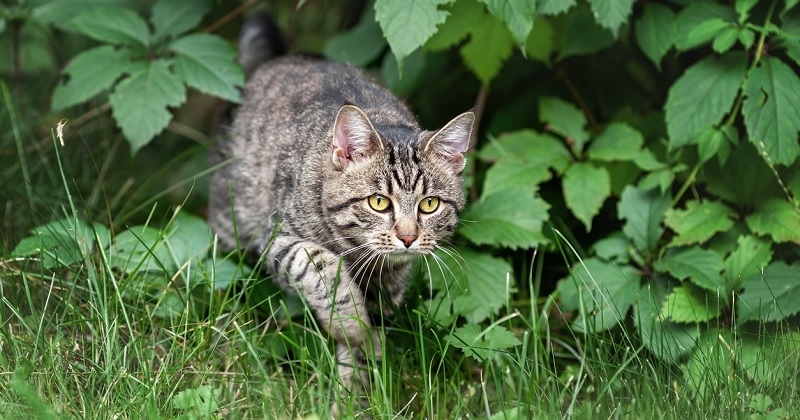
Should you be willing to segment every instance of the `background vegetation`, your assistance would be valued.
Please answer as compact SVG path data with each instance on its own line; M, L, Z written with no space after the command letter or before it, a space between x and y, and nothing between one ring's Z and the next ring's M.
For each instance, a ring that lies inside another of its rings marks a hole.
M316 53L363 67L411 104L425 127L435 127L470 107L480 116L464 184L471 199L452 248L420 263L404 308L384 325L389 337L383 362L374 367L373 416L430 418L633 417L793 417L799 411L800 381L800 170L800 6L797 1L470 0L242 2L95 0L10 0L0 5L0 93L0 177L3 197L0 259L0 417L326 417L336 393L332 344L295 298L282 295L261 272L242 265L237 254L219 255L203 216L207 195L205 152L222 99L236 103L242 78L232 46L245 13L266 8L286 31L292 50Z

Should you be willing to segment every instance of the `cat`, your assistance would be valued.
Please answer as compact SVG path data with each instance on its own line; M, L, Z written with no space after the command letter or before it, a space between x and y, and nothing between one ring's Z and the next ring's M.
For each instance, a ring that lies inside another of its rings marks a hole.
M239 59L247 76L242 105L234 113L232 125L211 150L211 165L228 163L211 175L209 222L224 249L231 250L240 245L270 273L285 292L300 294L322 325L335 340L339 374L347 392L356 392L355 384L365 387L368 380L364 368L368 357L381 358L381 338L366 312L377 304L378 294L398 306L402 301L413 259L429 254L453 234L465 203L462 173L475 117L472 112L461 113L437 131L423 131L406 105L356 67L323 59L299 56L272 57L276 48L274 24L262 16L246 21L240 39Z

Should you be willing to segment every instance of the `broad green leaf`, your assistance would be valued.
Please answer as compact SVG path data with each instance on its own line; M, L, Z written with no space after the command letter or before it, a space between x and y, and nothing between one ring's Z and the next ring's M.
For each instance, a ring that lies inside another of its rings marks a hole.
M21 240L12 251L12 255L22 257L40 256L42 267L48 270L73 264L89 257L93 249L95 242L94 229L82 221L68 218L58 220L36 227L29 232L33 235Z
M348 63L355 66L362 67L377 59L385 49L387 45L380 28L374 18L374 8L365 8L359 23L347 31L338 34L329 39L325 45L323 52L325 56L334 60Z
M443 312L449 311L453 314L466 317L470 323L478 323L496 314L507 305L512 293L516 292L512 267L504 260L484 253L480 253L467 248L449 249L448 252L438 252L433 256L425 259L423 269L433 288L439 290L443 305L429 308L428 310ZM438 319L448 318L442 313L430 314Z
M562 186L566 205L578 219L585 225L587 232L591 231L592 220L599 212L606 199L611 195L610 177L606 168L599 168L588 162L579 162L570 166L564 175Z
M452 2L452 0L409 0L401 2L390 0L376 0L374 6L376 19L380 25L387 41L398 62L402 62L405 57L424 44L436 31L437 26L444 22L448 15L448 11L439 9L439 6Z
M240 103L240 93L237 87L244 85L244 76L240 66L236 64L235 59L236 53L227 42L217 36L208 34L198 33L179 38L170 45L170 49L176 53L175 60L175 71L188 85L202 92L222 98L234 103Z
M586 153L591 159L605 161L625 161L632 160L640 156L644 140L642 134L625 123L612 123L596 138L592 140Z
M733 23L737 22L737 15L734 9L728 5L709 2L693 2L681 10L675 22L675 27L674 38L676 49L680 51L686 51L696 47L705 42L707 42L717 33L713 31L715 24L720 30L722 26L717 22L721 21Z
M553 51L554 35L554 31L552 26L548 20L542 17L539 17L534 20L534 25L524 46L525 51L528 58L533 60L537 60L544 63L549 63L551 55Z
M485 15L485 7L476 0L459 0L452 4L449 16L436 32L424 45L425 49L432 51L438 51L447 49L456 45L463 40Z
M109 254L109 263L127 274L138 272L152 271L161 272L172 275L178 268L169 250L164 232L154 228L142 226L135 226L118 234Z
M531 160L524 157L513 157L501 159L489 168L486 172L482 194L489 195L508 188L517 187L529 187L537 185L552 178L552 174L548 165L537 160Z
M208 385L204 385L194 389L186 389L176 394L170 401L171 405L179 410L185 411L193 414L193 416L186 416L186 418L212 418L219 407L219 403L221 400L221 390Z
M560 35L557 60L560 61L568 57L582 55L592 54L612 45L615 41L614 36L609 30L597 25L593 16L585 12L574 12L567 15L567 21Z
M73 18L69 23L69 27L95 40L106 43L145 47L149 45L150 37L149 29L146 22L136 13L130 9L118 7L100 7L92 9Z
M232 284L234 284L241 279L251 275L242 264L237 264L228 258L224 259L220 258L215 260L209 259L203 261L202 265L208 274L209 286L216 290L220 290L228 288Z
M662 194L666 193L672 185L675 178L675 172L670 168L666 168L647 173L640 181L637 185L638 189L645 190L658 189Z
M513 187L488 195L483 195L479 201L469 205L462 215L462 222L459 232L475 244L500 246L515 249L523 249L532 248L548 242L542 231L544 221L548 220L547 210L551 207L543 200L535 196L535 187Z
M663 233L661 222L667 209L670 205L670 197L662 194L655 190L641 190L636 187L628 186L623 190L617 208L617 213L620 220L625 219L626 221L623 227L623 231L627 237L631 239L636 248L642 251L655 251L657 244Z
M579 151L583 149L583 146L590 137L586 129L587 120L582 111L574 105L559 98L555 97L542 97L539 101L539 120L546 124L547 129L560 135L566 138L568 143L574 143L574 149Z
M738 290L743 280L759 273L768 265L772 258L771 244L764 240L751 236L740 236L737 241L737 246L726 259L724 263L724 278L728 286L729 290Z
M700 328L694 324L677 324L668 320L661 315L662 304L668 291L661 281L654 281L642 286L639 293L639 297L633 308L635 325L644 346L658 358L669 363L676 363L683 357L694 349L700 334Z
M738 321L742 322L758 320L764 322L779 321L800 312L800 265L795 264L791 266L782 261L775 261L766 268L762 273L758 273L746 279L742 284L744 291L739 297L737 304L738 312Z
M739 37L740 29L732 26L728 26L716 35L712 44L712 48L716 53L722 54L728 51L735 43Z
M72 18L86 11L101 7L118 6L126 8L132 8L136 7L135 1L129 0L46 0L42 1L28 1L26 6L30 7L31 17L36 21L48 25L52 25L61 29L71 30L69 23Z
M643 12L640 18L636 21L635 30L637 42L644 53L654 64L660 70L660 64L663 57L673 45L674 24L676 17L674 12L667 6L660 4L649 2L645 3Z
M638 167L643 170L648 172L653 171L665 169L669 169L669 166L665 163L659 161L655 156L651 150L647 149L642 149L633 155L633 163ZM677 165L676 168L677 171Z
M469 41L461 47L460 54L465 64L478 78L484 85L488 85L500 71L502 64L511 54L513 50L513 39L509 31L501 22L491 15L487 14L475 24L471 31L471 36Z
M703 249L697 246L683 249L667 253L667 255L654 264L654 268L661 272L667 272L677 279L688 281L704 289L714 292L724 291L724 283L721 274L723 267L722 257L713 250Z
M780 387L796 379L790 366L797 366L800 362L800 332L791 332L778 335L774 335L774 333L753 335L748 334L744 336L741 342L741 351L736 353L737 361L750 379L760 386ZM767 396L767 405L771 404L771 400Z
M742 106L745 123L750 141L758 147L762 144L772 161L778 164L791 165L800 154L800 144L798 140L798 131L800 131L800 79L795 71L776 57L765 57L760 60L758 65L750 71L744 86L745 99Z
M490 161L496 161L507 158L522 158L545 166L549 166L559 172L563 172L569 164L571 156L568 150L561 141L548 134L539 133L531 130L520 130L500 136L496 141L491 141L478 152L478 157L483 160Z
M735 5L735 9L737 13L739 22L743 23L747 21L749 17L749 13L752 8L758 3L758 0L736 0Z
M669 319L674 322L679 323L697 323L706 322L719 316L722 312L722 303L718 297L701 290L694 288L689 285L684 285L673 289L671 293L667 296L661 311L661 316L665 319Z
M135 64L131 62L130 49L116 49L110 46L101 46L83 52L75 56L65 68L63 72L69 75L69 80L56 86L53 92L52 103L53 110L60 110L87 101L105 90L109 89L120 76L127 72L135 71L139 63Z
M692 143L701 130L717 125L729 111L736 97L745 75L747 59L742 53L731 53L718 58L708 57L691 66L670 88L665 106L667 129L672 147L678 147Z
M535 16L536 8L535 0L480 0L486 4L490 12L500 20L504 22L515 38L520 46L524 46L529 34L533 27L533 20Z
M704 130L697 136L698 152L701 162L706 162L719 153L719 155L726 154L720 161L724 162L728 157L726 150L729 150L727 138L731 132L735 133L736 129L729 124L721 129L710 127Z
M747 28L743 28L745 29L740 30L738 34L738 39L741 45L747 50L751 49L754 43L755 39L755 33L751 30Z
M610 30L616 38L619 29L627 20L632 11L633 4L633 0L588 0L594 13L595 18L600 25Z
M209 251L211 247L213 238L210 228L204 219L183 212L179 212L171 224L168 235L171 252L176 263L181 266L187 262L193 264L202 259Z
M624 264L628 263L630 259L629 251L630 243L627 238L622 235L621 232L616 232L596 242L592 245L591 250L597 257L603 260Z
M697 46L709 42L723 32L724 30L733 28L733 24L722 19L718 18L713 18L701 22L696 26L690 29L685 40L689 45Z
M168 125L171 115L166 107L179 105L185 101L185 88L181 80L169 71L169 63L163 59L152 61L146 69L137 72L122 80L116 87L109 100L112 110L112 114L128 140L134 153L148 143Z
M793 203L780 199L771 199L757 204L755 211L745 219L749 228L755 233L761 235L770 235L775 242L794 242L800 244L800 211Z
M557 15L567 11L576 4L576 0L538 0L537 3L538 12L544 15Z
M154 38L158 40L163 40L169 37L181 34L196 27L201 21L204 14L210 9L211 3L209 0L158 0L153 7L150 19L154 29Z
M477 324L469 324L457 329L447 337L447 341L453 346L462 350L466 356L471 357L480 362L488 361L495 352L520 345L521 343L514 335L504 327L495 325L481 332Z
M670 242L669 246L679 246L704 243L716 233L730 229L734 223L735 212L720 202L710 201L699 202L692 200L687 202L685 211L672 208L667 211L665 221L666 225L676 232L677 236Z
M731 385L730 380L738 375L734 367L733 358L737 345L729 329L725 330L713 328L701 335L698 341L696 350L692 353L686 364L684 382L693 393L698 401L705 401L704 405L708 403L722 390Z
M746 142L733 149L729 157L723 164L717 161L710 161L703 168L705 179L706 188L715 195L725 200L743 207L751 207L754 203L758 203L775 196L783 195L781 189L766 162L759 154L751 143Z
M588 330L597 332L610 329L623 323L629 309L636 299L641 277L635 268L625 265L618 265L593 258L589 258L577 263L572 269L570 276L560 281L558 287L561 310L581 310L581 317L575 321L576 327L581 330ZM586 324L587 318L591 324Z

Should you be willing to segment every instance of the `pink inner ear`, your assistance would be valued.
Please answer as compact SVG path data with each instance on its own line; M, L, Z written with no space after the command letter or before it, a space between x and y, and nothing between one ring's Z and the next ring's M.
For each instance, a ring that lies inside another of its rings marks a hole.
M427 145L426 150L431 149L435 152L443 156L450 161L459 164L464 162L463 154L468 148L474 121L474 113L468 112L456 117L445 126L432 136Z
M359 157L371 154L376 148L380 146L377 134L371 123L365 114L358 107L351 105L345 105L339 111L337 115L333 132L334 162L339 160L343 167L347 166L347 162Z

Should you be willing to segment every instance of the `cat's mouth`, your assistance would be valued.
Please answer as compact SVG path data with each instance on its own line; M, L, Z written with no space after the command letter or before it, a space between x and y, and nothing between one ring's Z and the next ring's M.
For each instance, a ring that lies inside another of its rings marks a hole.
M398 263L405 263L410 262L417 258L428 254L429 251L418 249L399 249L399 248L387 253L387 257L390 261Z

